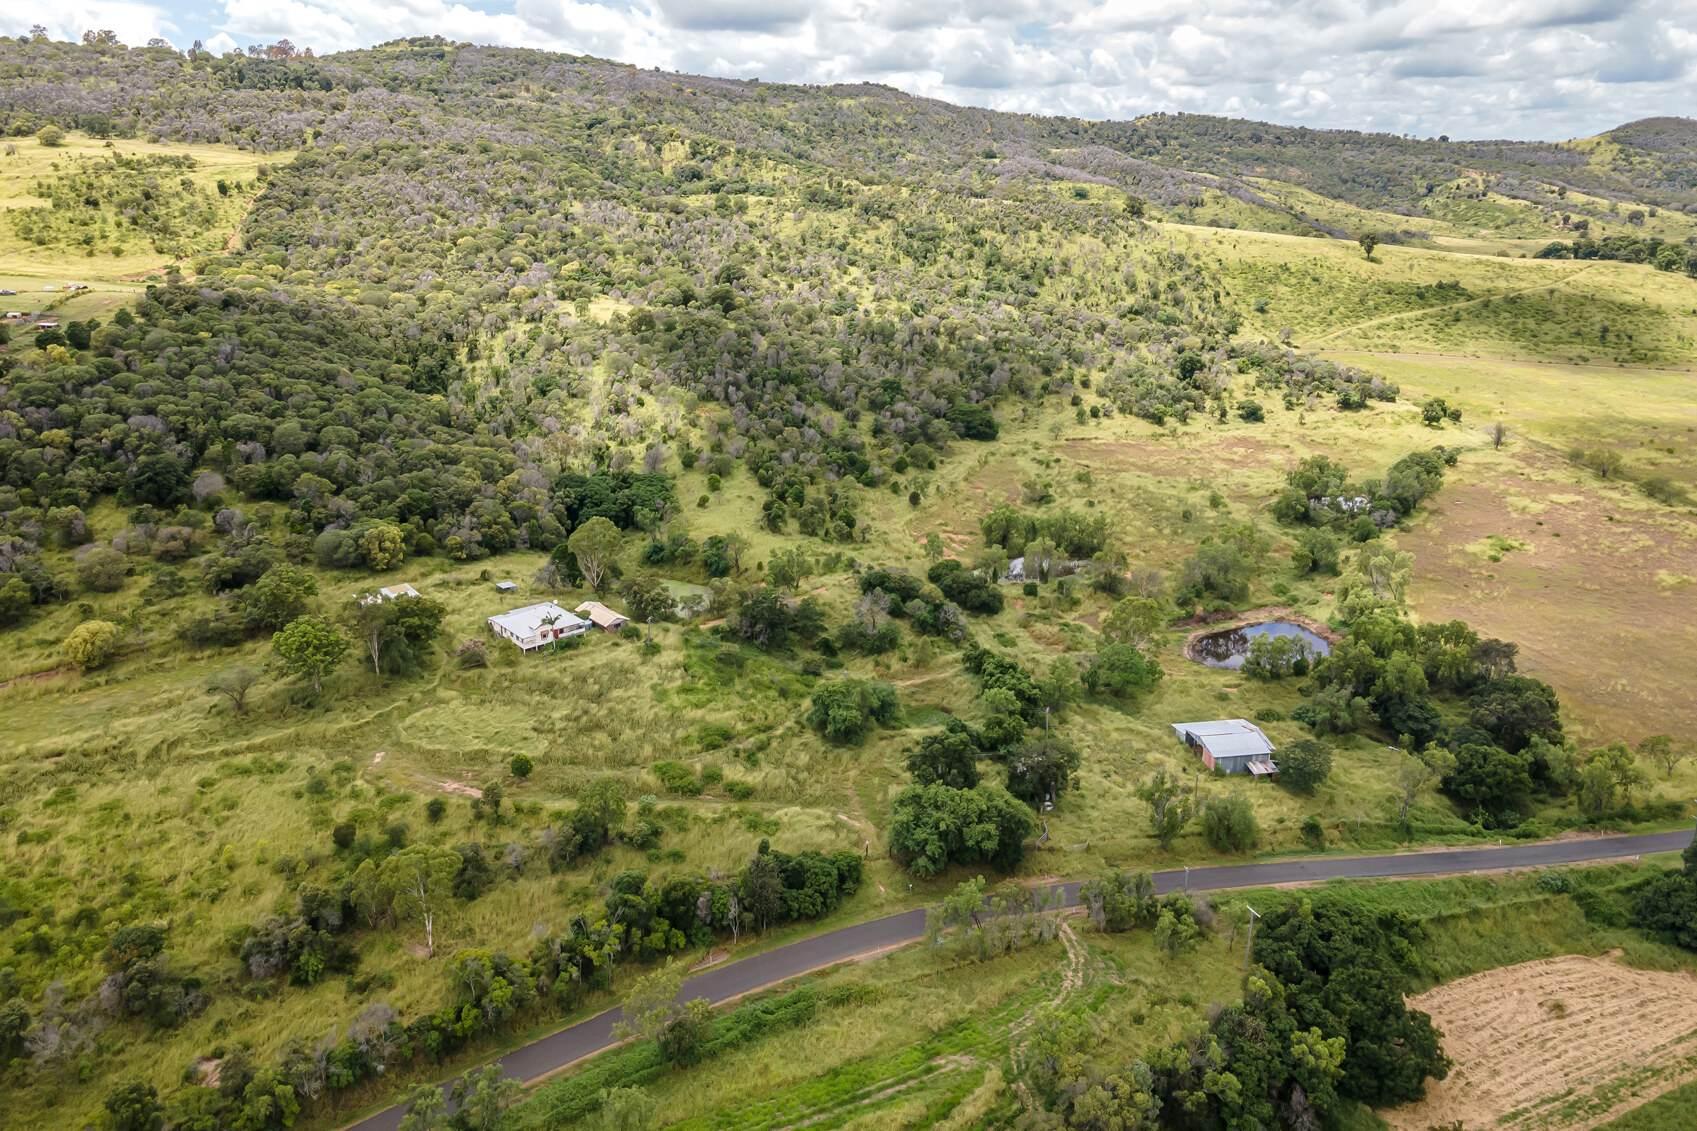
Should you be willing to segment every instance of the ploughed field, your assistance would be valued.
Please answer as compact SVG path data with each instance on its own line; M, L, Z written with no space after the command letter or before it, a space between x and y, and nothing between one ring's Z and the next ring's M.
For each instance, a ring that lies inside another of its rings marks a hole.
M1688 973L1633 969L1607 957L1565 956L1497 968L1441 985L1413 999L1412 1005L1429 1013L1444 1036L1444 1049L1455 1063L1448 1080L1430 1083L1425 1101L1379 1113L1397 1131L1423 1131L1436 1127L1497 1127L1521 1131L1577 1131L1602 1126L1615 1117L1697 1076L1697 978Z

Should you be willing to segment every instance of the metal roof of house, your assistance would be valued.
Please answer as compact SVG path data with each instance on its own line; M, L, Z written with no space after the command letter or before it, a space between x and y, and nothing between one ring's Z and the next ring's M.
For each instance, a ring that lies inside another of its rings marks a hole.
M615 627L628 622L628 617L596 601L586 601L577 606L577 613L586 617L599 628Z
M1230 719L1171 724L1173 731L1183 741L1195 740L1216 758L1228 757L1261 756L1271 754L1275 749L1260 728L1250 721L1242 719Z
M489 623L518 638L529 638L536 635L543 627L543 621L552 618L552 627L557 628L588 624L575 614L551 601L534 604L490 617Z

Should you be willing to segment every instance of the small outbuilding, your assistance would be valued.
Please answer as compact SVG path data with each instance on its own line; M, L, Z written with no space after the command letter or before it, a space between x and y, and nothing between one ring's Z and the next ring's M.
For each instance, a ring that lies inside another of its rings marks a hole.
M1272 758L1275 748L1261 729L1252 722L1241 718L1171 724L1176 736L1197 753L1208 768L1229 774L1246 773L1259 777L1277 775L1277 767Z
M487 622L491 630L500 636L509 640L526 652L543 647L558 640L583 634L591 627L591 623L550 600L489 617Z
M578 614L587 618L595 627L607 632L616 632L628 623L629 617L595 601L585 601L575 608Z
M359 599L362 605L374 605L405 598L420 598L420 593L409 583L402 583L398 585L384 587Z
M509 593L516 592L517 588L516 583L510 580L501 580L494 583L498 592L505 593Z

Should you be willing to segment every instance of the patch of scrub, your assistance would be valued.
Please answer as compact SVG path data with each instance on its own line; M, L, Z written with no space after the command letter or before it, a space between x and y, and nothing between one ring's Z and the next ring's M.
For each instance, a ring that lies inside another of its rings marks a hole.
M1531 545L1526 541L1497 534L1493 534L1469 544L1466 548L1469 552L1493 562L1501 561L1504 555L1513 552L1523 552L1531 549Z

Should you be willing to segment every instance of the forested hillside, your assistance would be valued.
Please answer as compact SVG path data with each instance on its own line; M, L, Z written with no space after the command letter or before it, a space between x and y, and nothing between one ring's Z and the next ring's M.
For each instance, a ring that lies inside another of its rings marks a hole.
M113 115L110 129L272 146L308 143L302 157L275 171L229 256L196 259L194 289L158 288L131 324L101 327L90 350L18 357L7 400L23 428L8 443L5 481L40 505L85 507L110 490L163 506L188 500L189 480L136 491L149 452L185 470L209 462L249 497L291 499L303 473L325 480L335 503L308 530L386 518L461 556L559 542L565 517L547 482L563 463L662 459L667 443L692 458L728 452L775 486L782 467L790 509L804 510L806 487L848 477L878 487L908 464L928 465L961 436L993 437L988 401L1061 389L1087 370L1146 363L1165 370L1181 346L1218 347L1233 327L1214 286L1120 211L1059 199L986 200L933 169L879 168L888 136L874 123L825 132L819 146L791 140L786 107L753 88L734 88L748 112L723 118L685 95L694 88L625 69L535 54L424 47L379 49L349 67L332 61L140 64L160 96L129 121L115 103L68 116ZM7 81L17 107L81 106L102 92ZM430 423L453 429L417 468L395 442ZM499 517L481 513L444 476L500 493ZM48 460L35 437L63 428L81 442ZM273 103L303 114L289 137ZM69 66L91 52L47 52ZM248 384L256 365L278 380Z
M307 471L327 481L336 506L311 526L399 519L413 542L469 555L558 541L566 527L544 481L561 460L627 460L669 445L687 455L728 452L770 481L854 479L876 487L965 437L994 434L981 407L996 397L1068 390L1089 371L1121 370L1158 385L1182 349L1216 350L1238 325L1218 286L1132 217L1140 208L1042 189L1045 177L1115 186L1166 203L1216 189L1261 201L1240 175L1275 176L1344 199L1396 208L1465 168L1498 168L1497 193L1570 184L1609 193L1672 191L1660 176L1595 169L1575 150L1515 143L1457 146L1185 117L1093 125L971 111L874 88L794 89L658 74L591 60L421 41L325 59L259 59L7 42L0 45L0 132L32 133L49 122L121 138L142 136L306 151L271 175L229 254L194 257L194 293L156 292L133 325L101 327L90 352L13 356L4 482L37 505L88 507L99 494L133 487L140 458L151 452L186 469L209 463L251 497L287 499ZM437 475L380 453L430 420L489 453L488 459L438 461L524 507L517 524L479 514ZM261 360L305 381L310 391L239 382ZM161 506L190 497L184 479L131 494ZM1623 133L1611 150L1617 163L1636 138L1667 139L1666 130ZM63 430L75 441L52 459L35 438ZM330 351L286 348L301 328ZM408 487L436 493L431 504L399 504Z

